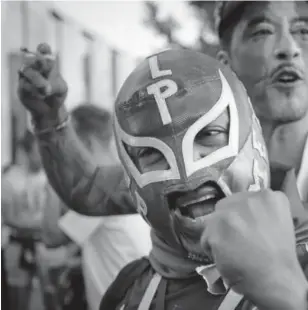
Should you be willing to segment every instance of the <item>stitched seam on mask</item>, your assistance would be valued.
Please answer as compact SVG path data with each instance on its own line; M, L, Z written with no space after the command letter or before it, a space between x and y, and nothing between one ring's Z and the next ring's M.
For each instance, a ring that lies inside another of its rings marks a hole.
M184 90L185 90L189 93L192 93L193 90L202 86L205 84L209 83L210 82L220 80L220 78L218 75L217 77L213 77L210 79L204 79L194 83L190 84L189 87L185 87Z

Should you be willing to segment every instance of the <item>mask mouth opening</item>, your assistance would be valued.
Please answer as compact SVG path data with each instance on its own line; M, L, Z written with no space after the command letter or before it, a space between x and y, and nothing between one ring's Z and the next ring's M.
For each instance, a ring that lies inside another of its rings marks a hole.
M178 212L184 217L192 219L196 219L207 215L214 212L216 203L221 199L226 196L216 182L212 181L207 181L194 190L184 191L176 191L172 192L167 195L167 199L170 210Z

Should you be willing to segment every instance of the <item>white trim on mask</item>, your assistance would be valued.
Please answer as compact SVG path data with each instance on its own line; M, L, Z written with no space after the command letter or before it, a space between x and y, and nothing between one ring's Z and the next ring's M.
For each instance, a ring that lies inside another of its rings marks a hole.
M180 179L180 174L175 156L171 148L166 144L160 140L156 138L150 137L136 137L128 134L121 129L115 116L115 129L120 140L118 144L121 154L126 165L139 187L142 188L147 185L151 183L172 180ZM133 162L131 158L128 154L123 145L122 141L128 145L134 147L151 147L156 149L160 151L165 157L171 169L165 170L159 170L151 171L141 174Z
M224 159L237 155L239 147L239 120L238 113L232 89L220 70L219 73L222 84L222 88L220 97L216 104L212 107L210 111L196 121L187 131L182 142L182 149L187 178L195 172L203 168L208 167ZM225 111L227 107L229 107L230 115L230 121L229 140L227 145L211 153L200 160L194 161L193 143L197 134L204 128L220 116Z
M141 196L139 195L138 191L135 191L135 195L137 203L137 211L142 215L145 217L147 216L148 210L147 206L145 202Z

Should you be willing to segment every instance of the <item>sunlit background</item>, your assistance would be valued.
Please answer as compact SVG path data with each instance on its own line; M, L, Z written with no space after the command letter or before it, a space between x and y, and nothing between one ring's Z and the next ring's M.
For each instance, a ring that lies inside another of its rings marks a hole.
M66 104L69 109L83 102L96 104L112 110L114 98L126 77L141 59L159 50L174 46L188 47L214 54L217 48L217 38L213 30L214 1L196 2L171 1L167 2L117 1L5 1L1 3L1 21L2 31L1 60L2 64L1 77L1 93L2 167L17 160L14 148L16 139L21 136L27 125L27 116L16 95L17 79L17 71L21 64L23 55L19 52L20 46L25 46L34 51L39 42L48 42L58 57L58 65L69 86L69 91Z

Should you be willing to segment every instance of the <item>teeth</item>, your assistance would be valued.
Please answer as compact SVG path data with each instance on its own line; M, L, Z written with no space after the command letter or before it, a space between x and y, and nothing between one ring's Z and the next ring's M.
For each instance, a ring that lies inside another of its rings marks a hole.
M191 201L182 204L181 207L187 207L194 204L206 201L207 200L209 200L214 198L217 196L213 193L208 193L210 194L207 194L201 197L194 200L189 200Z
M285 73L287 74L282 74L279 78L280 81L289 82L291 81L295 81L297 78L298 77L294 74L289 74Z

